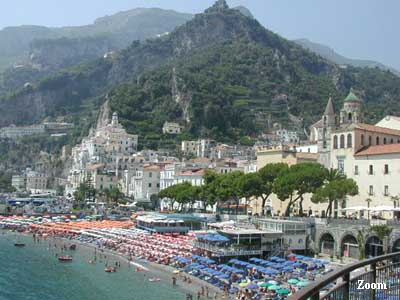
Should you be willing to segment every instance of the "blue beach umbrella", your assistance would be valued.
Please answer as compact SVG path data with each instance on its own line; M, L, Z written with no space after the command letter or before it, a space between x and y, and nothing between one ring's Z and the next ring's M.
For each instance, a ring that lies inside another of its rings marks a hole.
M248 283L250 284L246 285L246 288L249 289L257 289L260 287L258 285L253 283Z

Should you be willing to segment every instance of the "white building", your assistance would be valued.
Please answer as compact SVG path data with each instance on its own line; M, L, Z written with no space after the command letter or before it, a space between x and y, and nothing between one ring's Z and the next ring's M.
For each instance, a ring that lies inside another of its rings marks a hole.
M131 181L129 188L129 195L134 197L135 201L140 202L146 202L150 201L150 196L159 194L160 188L160 167L157 165L151 165L149 166L145 166L141 169L136 171L136 173L132 176Z
M171 122L165 122L163 126L162 131L165 134L180 134L182 131L183 127L177 123Z
M396 116L392 116L388 115L376 124L376 126L393 129L400 130L400 117Z
M7 127L0 128L0 138L4 138L15 139L20 137L33 135L44 134L45 132L45 126L41 124L38 125L24 126L22 126L18 127L14 125Z
M192 186L202 186L204 183L204 178L203 178L205 171L204 169L188 169L184 170L181 170L175 173L174 184L180 184L178 183L188 182L192 184Z

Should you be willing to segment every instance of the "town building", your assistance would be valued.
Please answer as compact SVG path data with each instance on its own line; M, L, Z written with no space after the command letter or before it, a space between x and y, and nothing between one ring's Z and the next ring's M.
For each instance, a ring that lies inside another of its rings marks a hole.
M45 174L30 170L27 170L26 175L26 190L33 194L41 193L42 191L47 189L48 178L49 177Z
M291 147L283 145L282 146L268 147L260 147L257 152L257 169L259 170L263 167L268 164L275 163L285 163L289 165L292 165L304 162L317 162L318 158L318 153L301 152L297 152L295 147Z
M38 125L24 126L18 126L13 125L6 127L0 128L0 138L3 138L14 139L26 136L37 135L44 134L45 132L45 127L42 123Z
M12 187L14 187L17 192L19 192L26 191L26 187L27 181L26 175L13 175L12 178Z
M216 145L215 141L208 139L199 139L201 140L193 141L182 141L181 146L181 152L185 155L192 155L196 157L210 157L211 153L211 149Z
M177 123L171 122L164 122L162 130L163 134L179 134L182 132L183 128L182 126Z
M136 202L150 202L152 195L157 195L160 190L160 174L161 168L157 165L145 165L145 166L137 170L133 176L132 175L131 181L129 187L129 196L132 196Z

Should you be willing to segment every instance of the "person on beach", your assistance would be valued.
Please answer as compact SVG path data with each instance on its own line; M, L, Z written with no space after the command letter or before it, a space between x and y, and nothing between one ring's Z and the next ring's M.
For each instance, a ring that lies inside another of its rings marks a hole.
M201 295L204 296L205 294L205 289L203 285L201 288Z
M201 298L201 293L200 289L197 293L197 300L200 300Z
M218 296L218 293L216 291L214 294L214 300L217 300Z
M207 299L210 298L209 293L209 289L207 285L206 288L206 295Z
M172 278L172 282L173 286L176 286L176 278L174 275Z

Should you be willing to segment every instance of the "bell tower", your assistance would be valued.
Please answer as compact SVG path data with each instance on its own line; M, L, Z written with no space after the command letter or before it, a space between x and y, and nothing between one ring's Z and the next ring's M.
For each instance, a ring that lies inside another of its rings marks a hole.
M362 99L355 95L353 89L350 89L350 91L346 98L345 98L343 107L341 111L340 112L340 125L362 123L363 121L363 103Z

